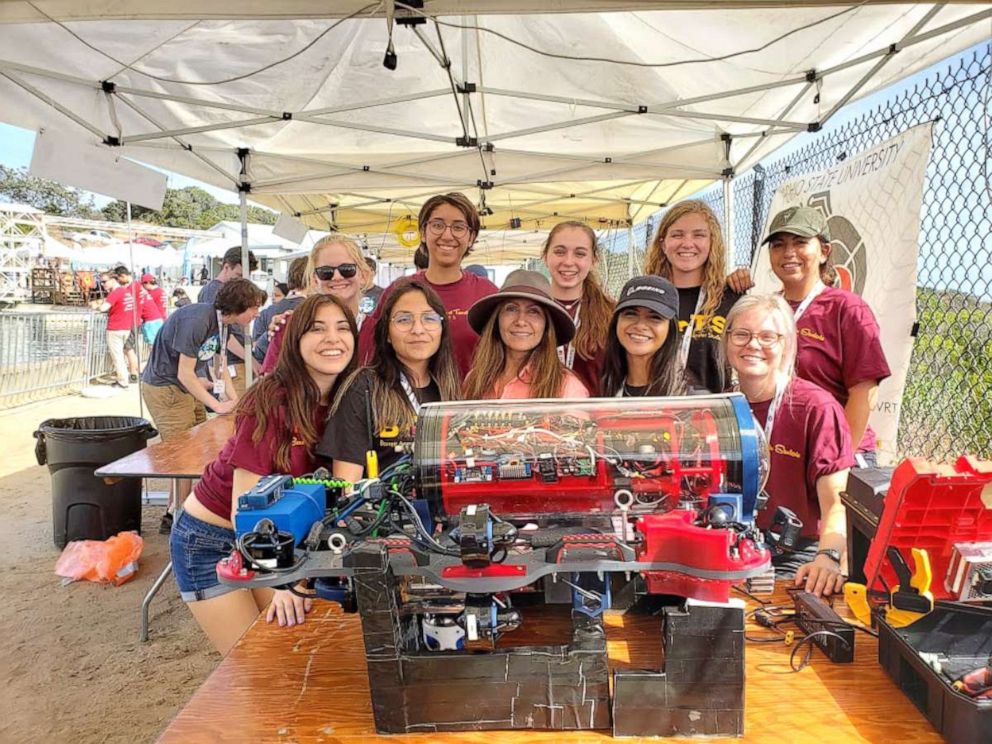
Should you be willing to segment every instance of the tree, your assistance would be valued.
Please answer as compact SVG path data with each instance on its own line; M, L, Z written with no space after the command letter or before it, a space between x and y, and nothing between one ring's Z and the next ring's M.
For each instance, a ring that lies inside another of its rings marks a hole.
M221 203L203 189L196 187L186 187L182 189L168 189L160 212L132 205L132 219L158 225L195 229L207 229L219 222L227 220L236 221L240 220L240 208L236 205ZM277 213L251 205L248 210L248 222L266 224L275 224ZM108 204L102 211L104 219L119 222L126 220L126 206L124 202L115 201Z
M32 206L49 214L66 217L97 219L101 217L95 206L92 196L83 197L83 193L76 189L65 186L55 181L30 176L25 168L10 168L0 164L0 200Z

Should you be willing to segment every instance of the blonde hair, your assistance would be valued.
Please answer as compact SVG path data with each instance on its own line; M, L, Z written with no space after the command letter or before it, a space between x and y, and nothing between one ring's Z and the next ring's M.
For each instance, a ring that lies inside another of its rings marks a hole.
M794 312L782 296L778 294L752 294L741 297L727 314L725 331L720 338L720 348L724 359L728 359L727 352L730 334L738 317L752 311L759 311L764 316L771 316L777 319L777 323L783 335L784 346L782 359L777 372L791 378L794 373L797 350L797 331Z
M363 292L371 287L374 281L374 274L365 261L364 255L358 244L349 236L339 233L330 233L317 241L312 248L308 257L304 275L304 287L308 288L313 285L316 277L315 272L317 265L317 256L322 249L330 245L340 245L345 247L351 262L356 264L362 283L361 289Z
M590 360L600 355L604 351L615 304L615 302L604 290L596 268L594 266L583 281L581 300L581 320L572 343L578 355L584 359ZM581 230L589 239L594 261L598 263L600 256L600 250L595 233L588 225L579 221L565 221L557 224L551 229L542 251L542 258L546 259L555 236L562 229L573 228Z
M701 311L707 322L720 305L726 285L726 248L724 243L720 224L710 207L700 200L686 200L674 205L664 216L659 225L645 262L644 273L661 276L671 281L673 277L671 264L663 249L663 243L668 231L676 221L689 214L697 214L703 217L710 232L710 248L706 262L703 268L703 280L702 287L706 295L706 301Z
M463 387L463 398L467 400L490 399L506 364L506 347L500 334L499 317L502 307L509 300L505 300L496 306L483 329L473 357L471 368L465 379ZM531 375L530 398L556 398L561 395L567 371L557 355L557 335L549 310L542 308L545 318L545 331L537 347L531 350L524 366L529 365Z

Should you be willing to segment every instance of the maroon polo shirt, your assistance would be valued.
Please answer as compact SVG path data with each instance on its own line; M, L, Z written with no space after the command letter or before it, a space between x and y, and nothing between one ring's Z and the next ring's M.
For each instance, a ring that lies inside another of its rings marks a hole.
M880 341L880 330L873 312L864 300L856 294L837 288L827 288L812 302L797 323L798 349L796 368L797 376L813 383L830 393L843 406L847 405L849 388L866 381L879 382L891 375ZM875 433L869 425L856 451L870 452L876 449ZM794 310L801 303L789 302Z
M841 406L828 392L805 380L794 378L787 387L774 422L774 430L769 432L770 472L765 489L769 495L768 506L757 515L758 526L764 530L770 526L777 505L792 509L803 523L802 537L819 537L821 519L816 483L819 478L851 467L854 463L849 429ZM771 400L750 404L755 418L764 428Z

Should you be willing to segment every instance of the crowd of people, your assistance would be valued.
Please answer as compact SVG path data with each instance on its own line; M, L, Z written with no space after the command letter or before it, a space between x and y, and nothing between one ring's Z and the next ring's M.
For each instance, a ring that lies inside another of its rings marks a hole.
M350 483L365 476L366 452L375 452L383 468L396 458L395 437L409 435L422 404L459 399L564 398L692 395L740 390L770 443L769 506L758 517L763 528L779 505L793 510L805 525L797 551L776 560L780 570L817 595L838 591L844 582L845 530L840 497L850 467L874 462L874 436L866 422L881 380L889 375L874 314L859 297L835 286L828 227L820 211L802 206L775 215L767 236L772 268L783 287L776 295L747 294L751 280L746 270L728 274L720 223L704 202L684 201L667 212L649 249L644 274L630 279L614 300L604 288L596 271L602 255L594 232L581 222L562 222L552 229L541 254L549 275L527 270L511 271L501 287L462 267L481 228L477 209L463 194L451 193L428 198L419 214L421 269L380 291L358 245L345 235L327 235L290 268L282 298L266 309L256 329L255 359L263 378L246 391L235 384L236 358L244 352L236 337L266 302L265 293L240 276L241 251L229 253L215 293L177 309L158 330L143 377L145 401L164 439L173 437L204 419L208 410L235 415L235 433L184 500L171 534L172 559L180 592L217 649L226 652L260 611L287 627L304 621L309 601L292 591L246 592L219 584L213 567L232 550L235 498L271 472L301 476L321 465Z

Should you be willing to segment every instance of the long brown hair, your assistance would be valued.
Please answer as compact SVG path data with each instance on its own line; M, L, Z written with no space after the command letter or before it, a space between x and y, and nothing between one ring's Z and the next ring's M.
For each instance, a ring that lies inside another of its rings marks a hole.
M673 277L671 264L662 247L663 243L668 231L676 221L689 214L697 214L703 217L710 232L710 248L707 260L703 270L703 289L707 297L701 312L708 322L710 317L720 305L726 285L726 248L724 243L720 224L710 207L700 200L686 200L674 205L662 218L647 256L644 269L645 274L659 275L671 281Z
M484 399L490 397L504 371L507 359L505 345L500 335L499 314L507 299L495 307L482 332L472 360L472 366L464 382L463 397L468 400ZM545 318L545 331L538 345L530 351L521 368L530 365L531 384L529 398L556 398L561 395L566 371L557 354L557 334L548 310L542 307Z
M571 343L579 356L587 360L595 358L605 349L608 330L616 302L604 290L595 265L583 281L581 300L580 321L575 337ZM566 221L556 224L551 230L542 250L542 258L546 259L558 231L568 228L580 229L587 237L590 243L594 262L598 263L601 254L595 233L589 226L580 221Z
M294 439L302 440L311 454L322 433L314 423L314 414L320 404L320 392L308 371L300 351L300 340L313 327L318 311L326 305L336 305L347 319L353 339L353 353L344 370L339 374L331 391L332 401L341 383L355 368L358 332L354 316L338 297L327 295L315 295L306 299L296 308L287 325L281 353L275 370L248 389L236 408L236 424L251 415L256 421L252 436L252 443L259 444L269 427L274 427L276 447L273 463L283 472L290 473L290 453ZM284 420L278 419L281 410Z
M450 326L443 304L435 292L424 282L414 279L401 279L394 284L382 307L380 318L374 329L374 353L370 364L352 373L343 384L331 412L335 414L344 394L364 370L371 371L371 401L373 414L377 422L372 422L376 431L384 425L394 425L404 432L408 432L415 425L416 417L400 381L400 375L409 371L404 369L389 338L392 311L399 299L410 292L421 291L431 309L443 318L439 348L428 362L428 372L437 385L442 401L458 400L460 396L459 375L452 348Z

